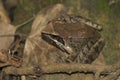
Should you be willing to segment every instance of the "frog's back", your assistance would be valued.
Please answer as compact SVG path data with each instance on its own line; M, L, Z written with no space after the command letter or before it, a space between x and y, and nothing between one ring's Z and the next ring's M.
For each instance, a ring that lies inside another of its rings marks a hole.
M96 38L100 37L99 31L98 31L95 29L83 23L79 22L75 23L69 23L65 24L57 23L54 24L54 29L57 33L58 31L58 34L62 36L63 38L67 38L73 36L71 37L78 38L91 38L96 37Z

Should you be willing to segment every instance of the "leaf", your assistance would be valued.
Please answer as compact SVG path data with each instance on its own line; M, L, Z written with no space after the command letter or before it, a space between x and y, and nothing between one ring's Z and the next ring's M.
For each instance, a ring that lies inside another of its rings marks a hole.
M16 28L12 25L8 23L2 22L0 22L0 50L3 49L8 49L10 45L13 41L14 40L14 36L8 36L11 34L15 34Z
M64 13L65 9L65 7L61 4L55 4L57 5L50 6L46 8L45 8L38 13L33 23L30 35L29 35L27 40L25 46L24 52L25 56L23 61L26 62L27 65L31 63L38 64L40 59L41 55L40 51L42 50L43 53L43 50L42 49L47 47L42 40L40 34L41 36L41 31L42 33L43 29L47 28L48 22L52 20L53 19L57 18L58 17L63 13Z

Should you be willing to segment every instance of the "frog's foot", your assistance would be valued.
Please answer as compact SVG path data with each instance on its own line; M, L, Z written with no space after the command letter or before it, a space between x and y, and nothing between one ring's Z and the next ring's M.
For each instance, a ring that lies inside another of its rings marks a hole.
M98 56L99 54L102 50L105 44L105 43L104 39L100 38L90 49L88 52L88 55L85 56L86 59L84 63L90 63L94 61Z

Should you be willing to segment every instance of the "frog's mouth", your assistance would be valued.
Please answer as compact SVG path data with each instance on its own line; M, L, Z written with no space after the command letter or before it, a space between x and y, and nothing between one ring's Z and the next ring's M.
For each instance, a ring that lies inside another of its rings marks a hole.
M71 54L72 53L72 49L69 47L65 45L65 40L64 42L63 38L60 37L60 36L52 34L42 32L41 35L43 40L44 40L48 43L56 47L64 52L68 53L66 54Z

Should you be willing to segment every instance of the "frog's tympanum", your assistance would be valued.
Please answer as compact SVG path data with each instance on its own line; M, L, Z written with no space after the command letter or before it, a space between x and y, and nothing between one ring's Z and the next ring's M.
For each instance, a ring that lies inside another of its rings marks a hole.
M46 32L42 32L42 36L43 40L44 40L57 48L67 54L67 57L66 58L68 62L72 62L87 63L91 63L96 59L103 48L103 47L105 43L103 39L102 39L100 34L99 31L100 29L101 31L101 27L91 23L90 25L86 23L85 23L84 19L83 21L78 20L77 18L76 22L74 18L68 19L69 18L65 19L64 20L64 21L59 18L57 19L59 20L54 21L54 20L52 21L54 32L55 33ZM92 24L93 26L93 27L91 26ZM74 23L73 21L74 19Z

